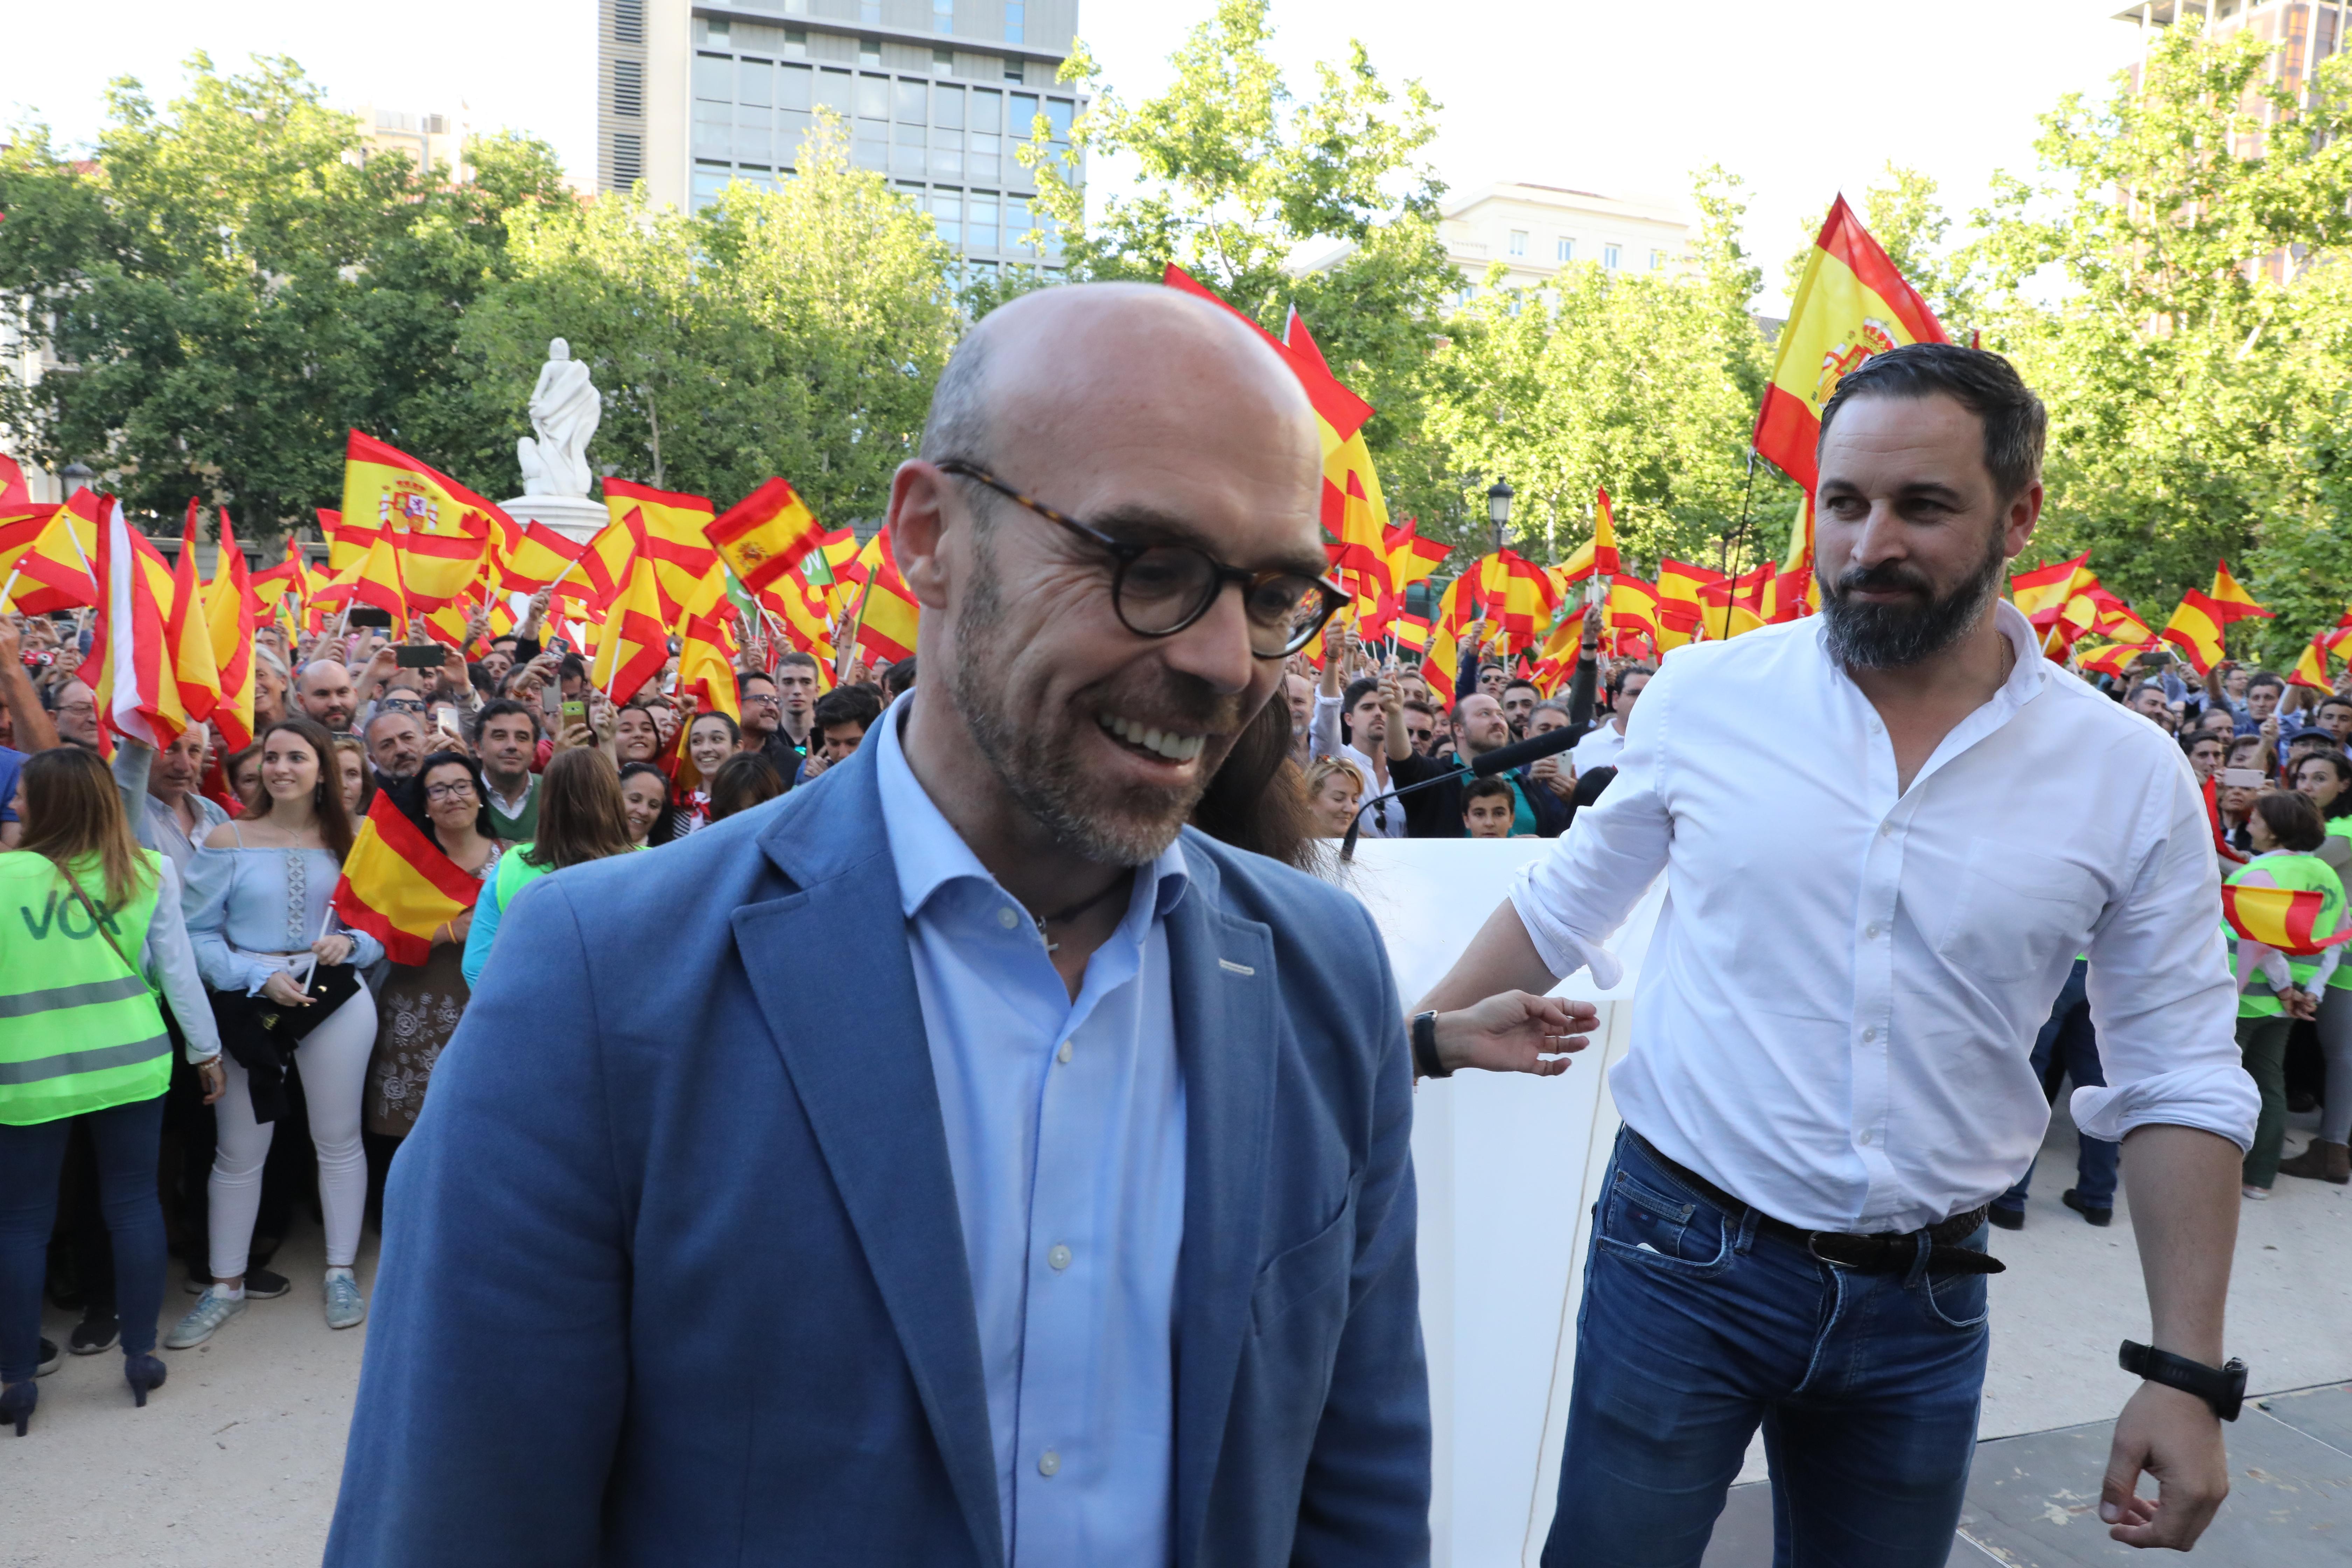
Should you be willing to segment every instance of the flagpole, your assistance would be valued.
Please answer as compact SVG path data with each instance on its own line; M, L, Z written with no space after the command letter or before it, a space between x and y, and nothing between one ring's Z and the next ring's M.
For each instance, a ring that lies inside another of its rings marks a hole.
M851 636L837 651L835 679L837 686L844 679L860 637L873 581L873 573L869 571L866 580L862 584Z
M14 586L21 574L21 565L12 569L5 586L0 586L0 613L5 613L7 609Z
M1744 543L1744 534L1749 523L1757 452L1751 444L1747 458L1747 476L1743 492L1742 514L1733 531L1726 536L1722 558L1727 569L1726 584L1727 597L1722 640L1728 640L1728 631L1737 588L1738 557L1735 552L1735 542Z

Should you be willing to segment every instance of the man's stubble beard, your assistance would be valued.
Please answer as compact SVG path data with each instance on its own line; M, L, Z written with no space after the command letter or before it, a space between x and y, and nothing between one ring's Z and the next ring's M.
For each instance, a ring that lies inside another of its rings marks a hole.
M1087 773L1074 752L1084 737L1021 725L1004 710L1005 689L987 679L1010 673L1014 663L1003 641L1003 603L992 550L983 533L974 540L974 569L954 622L957 655L948 683L951 699L982 754L1017 805L1060 842L1097 863L1132 867L1149 863L1169 848L1193 811L1215 770L1204 764L1189 785L1167 788L1135 786L1115 792ZM1211 714L1191 702L1206 731L1237 734L1240 727L1229 713ZM1204 748L1202 763L1216 760Z
M2006 560L2002 531L1994 530L1988 551L1974 573L1949 595L1917 602L1865 605L1847 596L1861 589L1896 586L1925 587L1915 572L1900 563L1845 572L1834 584L1817 575L1822 596L1822 613L1828 653L1840 663L1855 668L1880 669L1911 667L1943 652L1976 628L1997 595Z

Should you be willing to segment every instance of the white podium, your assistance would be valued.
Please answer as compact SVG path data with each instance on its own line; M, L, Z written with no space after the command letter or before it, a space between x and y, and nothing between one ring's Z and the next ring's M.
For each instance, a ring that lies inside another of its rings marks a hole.
M1553 1079L1470 1073L1418 1089L1412 1143L1419 1198L1418 1260L1434 1439L1432 1521L1434 1568L1493 1568L1536 1563L1552 1515L1591 1210L1619 1125L1602 1070L1625 1053L1633 990L1664 894L1660 879L1612 944L1626 969L1619 986L1601 991L1583 971L1561 983L1556 993L1598 1003L1601 1027L1568 1072ZM1362 840L1348 883L1380 925L1404 1005L1408 1007L1454 963L1522 866L1552 850L1551 840Z

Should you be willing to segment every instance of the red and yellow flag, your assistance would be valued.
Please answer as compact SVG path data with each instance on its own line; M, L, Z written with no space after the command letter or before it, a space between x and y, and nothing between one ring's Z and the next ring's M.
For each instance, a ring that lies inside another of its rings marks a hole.
M1612 577L1604 612L1604 623L1612 631L1644 633L1656 641L1660 628L1661 595L1654 585L1637 578L1621 574Z
M488 530L482 521L468 523L469 513L485 520L497 510L492 502L408 454L353 429L349 432L340 529L372 533L391 530L415 534L482 538ZM330 560L331 568L340 573L349 564L348 553L343 560Z
M2322 938L2312 934L2323 913L2326 895L2321 891L2225 883L2221 889L2223 914L2228 924L2240 936L2271 947L2291 956L2313 956L2352 939L2352 922L2343 922L2341 930Z
M1389 579L1392 593L1402 595L1407 588L1432 576L1452 552L1444 542L1419 535L1416 519L1409 518L1400 526L1391 528L1385 533L1383 542L1388 563Z
M36 503L32 501L29 486L17 461L5 455L0 455L0 518L31 508Z
M719 557L705 531L714 520L715 505L706 497L663 490L609 477L603 483L605 503L614 519L622 519L634 512L643 517L644 533L638 549L655 563L656 584L662 599L666 626L681 626L692 616L712 613L725 595Z
M394 963L418 966L427 960L434 931L473 908L482 883L451 861L426 833L398 808L388 791L378 792L352 844L331 899L333 910L348 926L377 938Z
M589 544L576 541L537 521L520 524L501 510L491 515L490 562L492 582L500 592L533 594L550 586L582 557Z
M397 547L395 531L387 530L375 535L366 554L313 594L310 605L316 611L357 603L382 608L392 617L395 638L406 629L411 610L403 578L404 556Z
M1840 196L1832 205L1793 298L1789 320L1780 331L1775 366L1753 429L1752 447L1809 493L1816 487L1820 415L1843 378L1872 354L1911 342L1948 341L1931 310Z
M1727 582L1725 573L1693 563L1666 559L1660 562L1656 584L1658 622L1660 628L1686 641L1699 634L1704 616L1706 591Z
M331 580L363 560L379 535L385 531L384 528L355 517L347 522L344 512L320 508L315 510L321 536L329 547L324 568Z
M644 551L646 527L641 513L633 510L625 521L637 548L632 552L625 581L608 606L591 672L591 683L604 690L616 705L625 704L661 671L667 658L667 623L651 555Z
M87 523L94 530L98 504L95 490L85 489L65 506L35 506L0 523L0 594L6 607L30 615L44 615L58 610L98 605L100 602L100 581L89 555L91 542L84 540L79 523Z
M414 609L438 610L458 605L472 595L490 558L492 525L490 512L468 511L456 531L432 531L415 530L394 531L388 535L398 553L404 594Z
M2224 657L2223 628L2231 617L2205 594L2190 588L2159 635L2175 645L2200 676L2207 673Z
M1562 587L1596 577L1605 584L1622 569L1613 524L1613 503L1604 486L1597 489L1593 537L1572 551L1568 560L1553 571L1555 582Z
M173 571L149 540L129 526L118 500L109 496L92 503L102 520L97 534L97 566L104 600L93 623L95 641L78 677L93 689L103 731L140 741L159 751L168 748L189 724L167 648L167 631L173 601ZM96 493L85 489L74 500Z
M2154 645L2152 640L2147 642L2107 644L2079 653L2074 659L2078 669L2102 673L2120 679L2130 663Z
M629 578L631 566L637 555L641 526L633 526L626 516L613 520L589 541L576 561L557 576L551 597L553 604L573 599L591 611L600 613L613 603Z
M2098 581L2086 566L2088 549L2074 559L2014 574L2011 580L2011 597L2016 606L2036 628L2047 631L2071 599Z
M708 524L707 536L746 590L755 594L793 570L821 544L824 531L786 479L774 476Z
M191 722L210 719L220 699L220 682L195 558L198 504L193 497L186 510L181 549L173 569L173 598L166 616L166 649L183 708Z
M856 643L877 667L914 656L920 608L897 566L887 527L877 533L858 559L868 574L861 602Z
M697 697L697 713L721 711L740 723L740 702L734 668L731 634L715 616L694 617L681 632L676 690Z
M2219 561L2207 595L2223 617L2223 624L2243 618L2273 616L2274 612L2256 602L2230 572L2226 561Z
M204 615L219 682L218 701L211 715L230 751L241 750L253 741L255 687L253 679L253 633L265 617L260 599L254 589L247 563L236 542L229 514L218 509L217 553L214 574L204 589Z
M1778 574L1777 563L1768 561L1734 579L1708 584L1699 590L1703 609L1698 636L1721 641L1765 625L1764 600Z

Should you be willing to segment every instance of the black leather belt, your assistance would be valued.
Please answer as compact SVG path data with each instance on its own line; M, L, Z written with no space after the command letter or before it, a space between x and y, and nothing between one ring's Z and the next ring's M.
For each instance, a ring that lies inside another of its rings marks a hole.
M1759 1229L1801 1247L1821 1261L1863 1273L1887 1274L1908 1272L1917 1260L1917 1240L1923 1231L1860 1235L1806 1229L1761 1213L1664 1154L1630 1127L1626 1131L1646 1156L1696 1193L1736 1219L1755 1212ZM2006 1271L2004 1263L1984 1252L1956 1245L1975 1234L1986 1223L1988 1205L1982 1205L1923 1229L1929 1245L1927 1272L1990 1274Z

